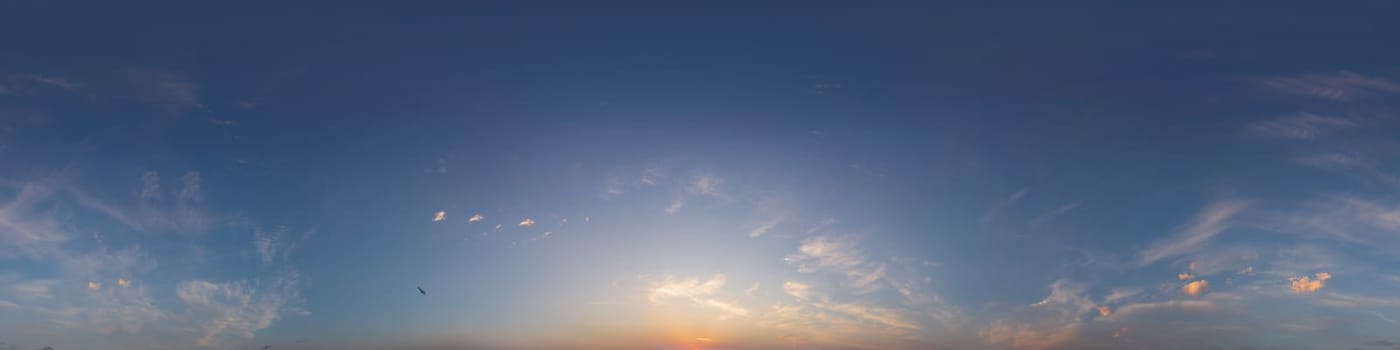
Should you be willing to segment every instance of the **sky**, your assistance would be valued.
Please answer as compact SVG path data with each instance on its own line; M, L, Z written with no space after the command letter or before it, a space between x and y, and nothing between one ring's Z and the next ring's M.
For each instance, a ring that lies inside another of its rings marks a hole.
M1111 2L1052 4L749 2L634 3L354 2L276 4L195 2L137 4L18 1L0 5L0 350L157 349L1400 349L1400 136L1400 25L1392 2L1225 4L1120 7Z

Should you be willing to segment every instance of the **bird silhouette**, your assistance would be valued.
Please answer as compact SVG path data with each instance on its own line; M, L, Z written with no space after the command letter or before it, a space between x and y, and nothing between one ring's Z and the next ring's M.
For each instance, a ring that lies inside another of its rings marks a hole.
M262 350L267 350L273 347L270 345L266 345L262 347Z
M419 287L417 287L418 291L423 295L426 295L427 293L423 288Z

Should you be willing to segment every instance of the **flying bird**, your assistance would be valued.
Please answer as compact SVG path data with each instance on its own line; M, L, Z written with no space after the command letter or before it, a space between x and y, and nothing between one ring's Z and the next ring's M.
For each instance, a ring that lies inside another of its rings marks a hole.
M423 295L426 295L426 291L420 287L417 287L418 291Z
M262 350L267 350L273 347L270 345L266 345L262 347Z

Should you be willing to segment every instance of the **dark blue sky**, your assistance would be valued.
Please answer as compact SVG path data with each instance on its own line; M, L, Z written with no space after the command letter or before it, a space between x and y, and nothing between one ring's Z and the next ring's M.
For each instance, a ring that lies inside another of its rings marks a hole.
M1388 2L1183 4L1126 8L1113 2L1067 4L843 3L811 2L640 4L418 2L413 4L83 3L24 1L0 6L0 349L239 349L517 348L522 349L1177 349L1181 348L1386 349L1400 327L1400 171L1400 65L1398 6Z

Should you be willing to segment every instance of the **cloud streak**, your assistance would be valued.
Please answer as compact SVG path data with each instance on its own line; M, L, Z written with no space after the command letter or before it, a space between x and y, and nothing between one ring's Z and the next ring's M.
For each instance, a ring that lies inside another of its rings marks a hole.
M1381 78L1368 76L1346 71L1329 73L1311 73L1288 76L1255 79L1251 82L1258 88L1270 92L1289 95L1302 96L1335 101L1344 101L1358 98L1390 94L1400 94L1400 83Z
M1160 240L1141 252L1137 256L1137 266L1143 266L1148 265L1163 259L1177 256L1188 253L1231 227L1231 219L1250 206L1250 202L1242 200L1226 200L1213 203L1201 211L1190 224L1179 230L1166 239Z
M1248 129L1250 133L1264 137L1283 139L1308 140L1319 138L1334 131L1356 127L1357 123L1343 118L1306 113L1282 117L1269 120L1259 121L1249 124Z

